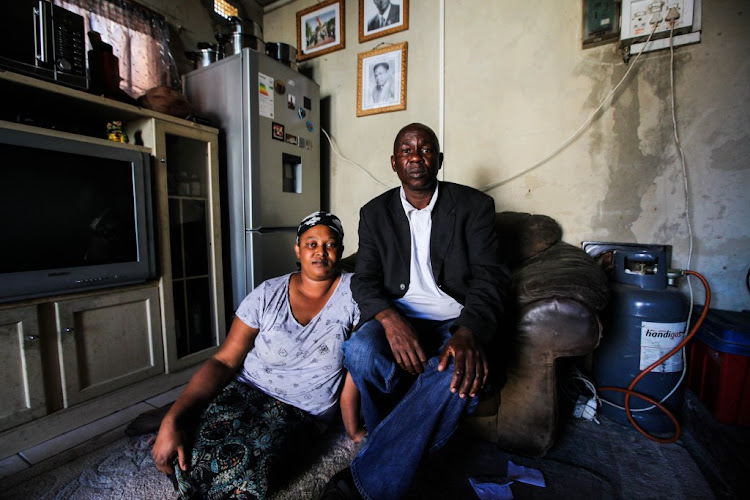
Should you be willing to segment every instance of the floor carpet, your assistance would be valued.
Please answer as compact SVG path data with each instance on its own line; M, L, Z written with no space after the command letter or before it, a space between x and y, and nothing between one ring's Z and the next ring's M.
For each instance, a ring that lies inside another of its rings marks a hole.
M708 483L688 452L680 443L661 445L648 440L630 428L603 419L600 425L587 421L572 421L567 424L553 449L542 459L519 457L502 452L492 444L464 437L454 441L427 462L420 473L410 497L416 500L476 498L468 478L501 479L507 475L507 461L540 470L546 481L545 488L514 482L510 487L515 499L662 499L715 499ZM14 500L173 499L174 495L170 481L155 469L151 456L151 444L154 434L134 437L121 437L94 450L80 450L74 459L45 470L41 468L18 475L11 484L0 482L0 497ZM329 476L347 464L356 451L343 434L336 434L306 454L314 462L296 475L284 489L273 496L275 500L316 498Z

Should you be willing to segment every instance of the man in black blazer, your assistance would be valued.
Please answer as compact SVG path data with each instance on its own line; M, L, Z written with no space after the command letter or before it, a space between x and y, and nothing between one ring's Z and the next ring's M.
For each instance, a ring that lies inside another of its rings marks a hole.
M509 274L498 258L498 244L494 226L495 207L492 198L470 187L436 180L443 158L436 135L429 127L417 123L405 126L396 137L391 163L401 182L401 187L390 190L367 203L360 211L359 247L351 291L360 308L362 323L344 345L345 364L361 394L361 406L368 434L368 441L351 465L331 479L325 492L351 498L401 498L407 493L423 456L441 447L451 436L463 414L476 405L478 392L487 384L489 369L485 351L496 332Z
M372 0L379 12L369 20L367 28L369 32L381 28L395 24L400 20L400 5L391 3L390 0Z

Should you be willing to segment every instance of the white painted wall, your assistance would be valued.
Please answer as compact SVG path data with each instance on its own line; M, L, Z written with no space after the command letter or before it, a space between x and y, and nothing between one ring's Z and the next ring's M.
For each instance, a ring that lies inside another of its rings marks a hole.
M439 129L441 77L445 86L445 179L481 188L528 168L555 149L583 124L628 69L613 44L581 50L581 7L578 1L555 2L548 0L445 0L445 32L440 34L440 1L411 1L409 30L362 44L358 43L358 1L348 0L346 4L346 49L304 62L302 68L321 84L321 95L327 98L331 119L329 130L344 155L365 167L390 186L398 182L389 165L393 137L401 126L417 120ZM498 209L550 214L562 224L565 241L576 245L586 240L673 244L673 267L687 268L689 247L682 169L675 143L670 110L670 59L668 50L644 55L612 102L574 142L540 167L490 191ZM750 308L750 295L744 282L750 261L750 123L750 34L745 3L741 0L704 0L702 43L676 49L674 60L678 128L685 155L694 243L691 268L705 275L712 285L714 307L735 310ZM356 118L356 55L384 43L409 42L407 111ZM385 189L343 160L331 157L331 205L347 229L347 252L355 251L359 207ZM296 12L317 2L300 0L278 6L264 16L265 39L296 44ZM445 75L440 75L438 54L443 43L445 51ZM696 302L703 303L701 288L696 281Z

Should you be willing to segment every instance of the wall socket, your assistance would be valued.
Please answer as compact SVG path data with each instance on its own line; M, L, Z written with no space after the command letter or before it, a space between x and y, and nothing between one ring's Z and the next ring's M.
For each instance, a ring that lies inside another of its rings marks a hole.
M667 19L671 12L676 11L679 16L674 22L673 46L700 42L701 0L622 0L620 40L622 45L629 48L630 56L641 51L643 44L653 30L652 38L645 51L658 50L669 46L669 37L671 26Z

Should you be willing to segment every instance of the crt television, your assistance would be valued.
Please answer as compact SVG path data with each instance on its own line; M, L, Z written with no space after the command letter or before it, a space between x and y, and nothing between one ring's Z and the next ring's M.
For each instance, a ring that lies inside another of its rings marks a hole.
M0 272L0 302L75 292L84 290L142 282L156 276L156 266L153 227L150 156L142 148L77 137L71 134L57 133L0 121Z

